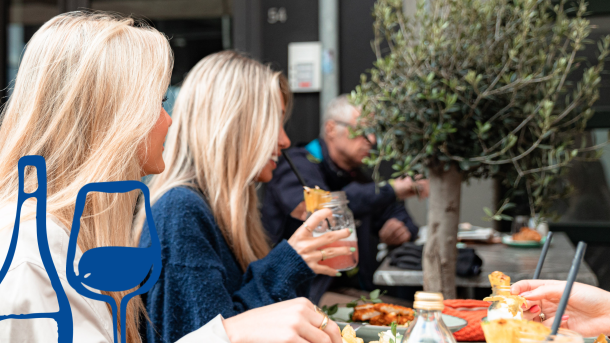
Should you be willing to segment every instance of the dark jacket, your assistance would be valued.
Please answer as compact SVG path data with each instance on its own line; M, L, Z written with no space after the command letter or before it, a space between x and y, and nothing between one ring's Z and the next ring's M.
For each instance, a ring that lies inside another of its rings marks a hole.
M185 335L198 329L219 314L228 318L246 311L296 297L299 287L307 287L315 275L305 262L286 241L281 241L266 257L250 264L244 273L223 236L203 196L191 188L179 187L166 192L152 207L153 218L159 235L162 251L162 270L160 278L144 299L152 324L148 323L147 330L148 343L163 342L174 342ZM150 245L149 227L145 225L139 245L145 247Z
M389 184L377 189L372 179L360 170L348 172L337 167L329 157L327 148L323 139L316 139L304 147L292 148L287 152L309 187L318 186L322 189L330 191L345 191L349 202L348 206L354 214L357 225L359 256L359 283L361 288L368 290L376 288L372 282L374 272L378 266L376 258L379 230L388 219L393 218L403 221L410 231L413 239L417 238L418 228L407 213L403 202L397 202L395 192ZM290 237L302 223L289 215L303 199L303 188L287 162L281 158L271 180L267 185L262 212L263 223L274 243ZM330 285L332 278L324 276L316 276L309 297L315 304Z

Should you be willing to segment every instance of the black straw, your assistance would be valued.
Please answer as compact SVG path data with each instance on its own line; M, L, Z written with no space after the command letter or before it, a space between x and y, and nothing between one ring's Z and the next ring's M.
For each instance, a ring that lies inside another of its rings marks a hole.
M296 167L289 156L286 151L282 151L282 153L285 159L286 159L292 170L295 174L297 178L303 187L307 187L307 186L303 178L298 171Z
M551 335L556 335L560 326L562 319L564 313L569 299L572 287L578 273L579 268L585 252L587 244L581 241L577 245L576 253L573 259L572 264L568 276L565 288L563 293L555 315L555 318L553 323Z
M289 156L285 150L283 150L282 153L285 159L286 159L290 166L292 170L303 187L307 187L307 186L303 178ZM328 226L329 231L330 230L332 226L327 217L325 220Z
M545 243L544 243L540 257L534 274L533 279L537 279L541 276L540 275L544 262L545 258L547 254L549 246L553 236L553 232L548 232Z

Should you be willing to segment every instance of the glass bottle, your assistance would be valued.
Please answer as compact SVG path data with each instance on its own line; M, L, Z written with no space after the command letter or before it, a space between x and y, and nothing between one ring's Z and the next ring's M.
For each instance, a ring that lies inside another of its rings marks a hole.
M491 321L492 320L504 318L505 319L522 319L522 311L519 307L515 315L512 314L509 308L511 306L507 303L512 303L514 299L506 297L511 295L510 286L496 286L492 288L492 298L498 298L498 300L492 302L492 303L488 309L487 320Z
M352 233L348 237L327 245L320 248L320 250L333 247L348 247L356 249L351 255L340 256L319 262L319 264L328 266L339 271L345 271L350 270L356 267L359 259L358 252L357 236L355 228L355 222L353 214L347 205L349 202L344 191L336 191L322 196L323 208L329 208L332 212L332 217L327 221L323 221L317 228L313 230L313 236L317 237L329 232L345 229L352 229Z
M426 292L418 291L415 295L414 308L417 312L414 322L409 327L402 342L405 343L456 343L455 338L443 321L441 313L444 308L442 293Z
M0 285L4 279L10 267L18 247L19 230L22 219L22 210L26 210L25 214L31 214L31 210L25 202L31 198L36 199L36 232L38 240L38 248L44 268L38 277L44 278L50 283L58 302L58 312L24 313L0 313L0 322L6 319L21 318L20 320L37 319L43 318L55 320L57 325L58 342L72 342L73 330L73 320L71 307L51 254L47 233L47 172L45 159L41 156L32 155L20 157L18 164L19 187L16 210L16 218L10 243L6 257L0 256ZM33 192L26 192L26 167L34 167L38 187ZM41 275L47 273L48 278Z

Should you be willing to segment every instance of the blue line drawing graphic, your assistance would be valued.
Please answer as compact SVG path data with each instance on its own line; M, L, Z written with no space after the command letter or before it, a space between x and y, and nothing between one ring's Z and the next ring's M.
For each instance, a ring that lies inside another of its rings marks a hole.
M29 198L36 198L36 217L37 237L39 250L43 264L49 277L51 284L56 294L59 306L59 311L51 313L37 313L18 315L12 315L0 316L0 321L7 319L25 319L50 318L56 321L58 329L58 343L73 343L73 322L71 308L68 299L60 281L51 256L47 237L46 218L47 196L47 187L46 162L42 156L24 156L18 161L19 183L19 188L16 217L11 241L6 259L0 271L0 284L3 281L11 264L15 253L19 232L22 205ZM36 168L38 182L38 186L37 190L31 193L26 193L24 188L25 166L32 166Z
M120 303L121 327L125 333L126 307L131 298L149 291L159 278L161 271L161 247L152 215L149 190L146 185L138 181L117 181L86 184L78 193L70 236L66 266L67 281L79 294L95 300L107 302L112 308L114 328L114 342L118 343L117 304L111 296L90 291L86 286L102 291L125 291L135 288L148 277L145 283L135 291L123 297ZM78 276L73 269L81 218L84 210L87 194L91 192L116 193L125 193L138 189L143 193L145 201L145 213L151 237L151 246L147 248L123 247L100 247L91 249L82 254L78 266ZM24 156L18 161L19 181L19 188L16 219L7 256L0 270L0 284L4 280L14 257L18 239L22 205L28 199L33 197L37 199L36 220L38 245L42 261L57 297L59 308L59 312L0 316L0 321L7 319L23 319L52 318L58 323L58 343L73 343L73 320L70 304L60 281L51 256L47 236L46 220L47 206L47 180L45 159L41 156ZM25 170L26 166L32 166L36 168L38 183L37 191L26 193L24 188ZM122 343L126 343L126 333L120 337Z
M117 311L117 305L112 297L90 291L85 286L104 291L126 291L137 287L149 275L148 280L137 290L123 297L120 303L120 320L122 331L121 342L126 343L125 325L126 319L126 307L130 299L151 289L158 279L161 271L161 247L152 216L149 191L146 185L138 181L117 181L113 182L92 183L85 185L78 193L71 231L66 265L71 266L75 257L78 236L80 229L80 221L85 205L87 193L92 192L117 193L124 193L140 189L144 195L146 216L151 236L151 246L147 248L123 247L101 247L90 249L83 254L79 262L78 269L79 275L75 274L74 268L66 268L68 282L79 294L92 299L107 302L112 308L114 327L114 342L118 342Z

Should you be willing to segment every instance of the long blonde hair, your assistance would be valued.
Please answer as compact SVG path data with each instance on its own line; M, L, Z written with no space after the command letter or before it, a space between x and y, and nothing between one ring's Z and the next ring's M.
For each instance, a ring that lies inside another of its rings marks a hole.
M112 14L72 12L54 17L38 30L27 45L16 79L13 92L2 114L0 134L0 202L17 201L18 185L17 163L20 157L27 155L41 155L46 159L48 184L48 212L70 229L77 192L82 186L92 182L140 179L142 173L137 151L147 145L146 140L160 115L162 98L169 84L173 62L172 52L165 36L142 23ZM124 194L90 193L82 217L78 245L83 252L96 247L109 246L134 246L134 236L131 227L138 193ZM132 299L127 309L126 333L128 342L140 342L138 331L139 318L144 308L140 299ZM26 191L37 188L36 173L31 170L25 176ZM108 293L116 300L121 299L125 292Z
M205 57L190 71L184 82L173 108L173 122L166 141L164 159L168 167L165 172L152 178L149 186L153 203L169 190L175 187L184 186L194 187L204 194L226 241L231 248L244 271L250 263L267 255L270 249L267 236L261 223L254 180L277 148L279 130L282 124L282 96L288 113L292 99L286 80L281 73L272 71L269 67L232 51L225 51Z

